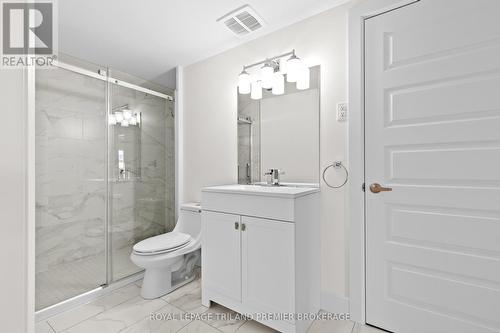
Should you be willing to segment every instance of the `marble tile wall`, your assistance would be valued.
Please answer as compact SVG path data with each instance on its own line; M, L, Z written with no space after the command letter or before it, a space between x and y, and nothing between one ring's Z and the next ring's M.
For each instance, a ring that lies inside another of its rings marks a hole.
M247 101L246 100L241 102L238 108L238 116L245 117L250 117L252 120L252 124L238 123L238 151L239 177L238 181L241 185L247 183L246 170L246 163L251 159L251 182L260 182L262 179L260 163L260 101L251 100Z

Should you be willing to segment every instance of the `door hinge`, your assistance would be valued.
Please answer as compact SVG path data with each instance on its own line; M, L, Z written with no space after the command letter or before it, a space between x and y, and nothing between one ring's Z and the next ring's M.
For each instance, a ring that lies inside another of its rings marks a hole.
M365 192L366 190L366 186L364 182L362 185L362 191Z

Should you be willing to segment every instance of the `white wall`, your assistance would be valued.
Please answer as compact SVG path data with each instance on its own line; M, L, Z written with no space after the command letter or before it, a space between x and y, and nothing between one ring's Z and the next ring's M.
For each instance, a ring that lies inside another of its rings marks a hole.
M243 65L295 49L308 66L321 65L321 169L338 158L345 161L347 133L346 123L336 122L335 115L336 103L347 101L347 16L348 4L333 9L240 46L208 59L186 67L184 71L184 159L185 173L183 178L184 192L183 201L200 200L200 189L204 186L237 182L237 127L236 123L237 111L237 77ZM345 297L347 293L347 264L345 207L346 189L335 190L328 188L322 182L321 189L322 212L322 287L324 308L331 309L338 304L345 305ZM341 176L332 171L328 176L332 183L341 181Z
M24 75L22 70L7 69L0 69L0 115L4 125L0 133L0 150L2 154L0 161L0 174L2 178L0 189L0 260L2 267L0 274L0 321L2 328L2 332L18 333L27 331L27 321L32 312L28 311L29 304L27 294L28 277L27 270L28 251L33 247L28 247L27 206L27 128L26 99L24 87Z

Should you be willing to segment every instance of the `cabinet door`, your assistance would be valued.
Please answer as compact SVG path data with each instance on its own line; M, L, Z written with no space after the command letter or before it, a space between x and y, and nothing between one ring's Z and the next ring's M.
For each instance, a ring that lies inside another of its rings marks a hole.
M295 292L294 255L294 224L289 222L283 222L272 220L247 217L242 217L242 300L244 304L263 312L278 313L294 313Z
M236 301L241 302L241 247L240 216L236 215L202 211L202 218L202 267L203 287Z

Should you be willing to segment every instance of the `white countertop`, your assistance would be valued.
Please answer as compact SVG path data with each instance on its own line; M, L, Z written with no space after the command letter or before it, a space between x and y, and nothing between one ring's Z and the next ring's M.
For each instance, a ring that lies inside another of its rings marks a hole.
M293 186L273 186L251 185L247 185L235 184L233 185L227 185L207 187L203 188L201 192L208 192L227 193L253 195L275 197L294 198L303 196L321 191L318 187L314 187L300 186L297 184Z

